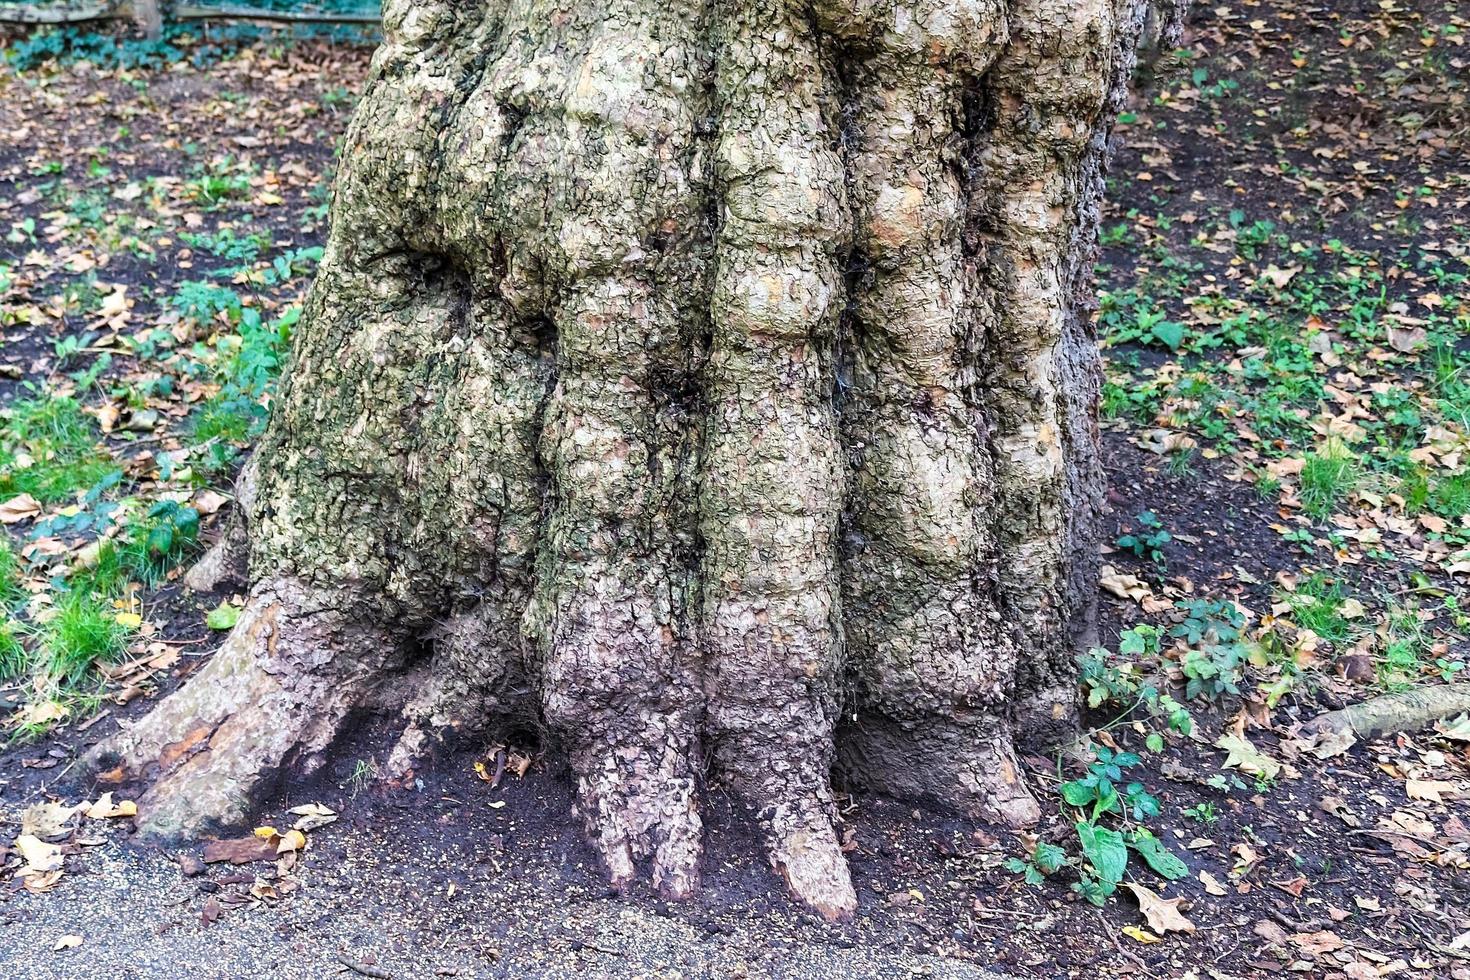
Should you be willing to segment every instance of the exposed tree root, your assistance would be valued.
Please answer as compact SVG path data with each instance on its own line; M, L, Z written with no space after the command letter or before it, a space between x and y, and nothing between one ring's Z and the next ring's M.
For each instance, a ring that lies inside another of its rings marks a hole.
M1338 755L1360 740L1369 740L1385 735L1422 730L1438 721L1470 711L1470 683L1427 686L1383 695L1337 710L1321 714L1304 725L1301 732L1315 744L1314 751L1323 756Z
M362 611L344 604L344 593L311 589L288 579L259 584L225 644L191 680L142 719L96 749L86 762L94 769L112 768L114 778L145 781L149 787L139 800L139 828L146 834L164 837L191 836L244 822L251 804L281 772L308 773L320 765L347 714L361 703L366 687L394 660L394 645L387 637L363 624Z

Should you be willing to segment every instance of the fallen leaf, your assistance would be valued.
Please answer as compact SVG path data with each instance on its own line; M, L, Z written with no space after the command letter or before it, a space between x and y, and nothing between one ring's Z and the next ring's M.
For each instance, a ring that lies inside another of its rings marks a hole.
M89 806L86 811L86 816L91 819L104 819L137 816L137 807L135 801L121 801L115 804L112 800L112 791L107 791L97 801Z
M54 944L53 951L60 951L80 946L83 942L82 937L75 935L64 935Z
M1297 934L1290 936L1290 941L1301 949L1306 955L1316 956L1331 952L1345 947L1347 943L1335 933L1328 930L1321 930L1316 932Z
M34 497L27 493L23 493L0 503L0 523L8 525L18 523L40 514L42 510L40 503Z
M1173 931L1188 933L1195 933L1196 926L1178 910L1183 898L1164 899L1147 887L1133 883L1125 883L1125 887L1132 892L1151 928L1161 935Z
M1231 734L1222 735L1213 745L1227 752L1227 759L1223 764L1223 768L1236 768L1245 773L1262 776L1268 779L1274 778L1281 771L1281 763L1262 753L1247 739L1242 736Z
M243 838L211 841L205 844L203 859L206 863L215 863L223 861L238 865L259 861L275 860L277 853L276 846L268 839L252 836Z
M1400 352L1409 353L1427 344L1427 331L1422 327L1417 326L1405 329L1389 323L1386 328L1388 342L1391 347Z
M192 504L193 509L203 516L213 515L232 499L218 492L205 489L196 494Z
M1207 894L1215 896L1224 896L1229 892L1218 879L1208 871L1200 871L1199 879L1204 886Z
M1435 724L1435 731L1444 737L1455 741L1470 742L1470 714L1462 714L1451 721L1440 721Z
M300 830L292 829L279 837L276 849L276 854L298 851L305 847L306 841L304 834Z
M1118 572L1111 566L1104 566L1100 571L1099 586L1119 598L1127 598L1139 601L1152 594L1151 586L1132 574Z
M1160 937L1149 932L1139 927L1130 925L1122 928L1122 933L1139 942L1145 944L1153 944L1161 941Z
M1453 782L1438 780L1423 780L1410 778L1405 781L1405 789L1409 798L1419 800L1441 803L1445 802L1443 796L1449 793L1453 798L1457 793L1457 787Z
M54 802L45 802L32 805L23 812L21 818L21 833L44 840L61 836L71 830L70 821L80 808L76 806L68 806Z
M1281 945L1287 942L1289 937L1284 928L1272 920L1261 919L1254 923L1252 930L1254 935L1265 940L1269 943Z
M44 842L34 835L23 834L16 838L14 845L25 864L15 873L15 877L24 877L28 875L59 870L62 866L63 856L61 848L57 845Z
M304 832L308 832L336 821L338 817L335 811L319 803L310 803L291 808L288 812L300 818L293 823L293 829Z

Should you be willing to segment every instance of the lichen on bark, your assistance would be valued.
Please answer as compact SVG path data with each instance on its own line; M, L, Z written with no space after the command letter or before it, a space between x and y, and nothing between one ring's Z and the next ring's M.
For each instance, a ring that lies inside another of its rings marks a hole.
M566 752L589 839L618 886L646 871L665 894L685 897L698 886L703 787L717 780L747 805L791 891L827 917L844 917L857 904L837 831L830 777L835 763L853 784L942 803L1014 827L1037 819L1015 744L1060 735L1075 722L1070 658L1091 627L1097 508L1096 357L1085 304L1109 120L1117 111L1144 10L1132 0L389 0L371 79L345 139L328 244L237 518L194 579L203 585L248 570L250 600L238 626L201 674L96 753L151 786L140 801L144 829L189 834L238 819L271 781L316 766L360 708L398 714L404 728L389 765L406 772L449 732L535 725Z

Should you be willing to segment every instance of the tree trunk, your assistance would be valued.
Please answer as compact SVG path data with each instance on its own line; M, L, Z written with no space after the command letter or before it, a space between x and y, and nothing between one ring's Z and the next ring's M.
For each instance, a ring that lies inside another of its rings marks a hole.
M1022 827L1040 815L1018 766L1015 739L1045 746L1075 726L1073 654L1092 634L1100 472L1096 418L1098 370L1087 305L1108 126L1118 109L1144 10L1129 0L495 0L482 4L398 0L384 6L385 41L346 140L328 245L235 529L221 547L249 550L250 602L229 639L202 673L98 753L152 786L139 802L145 830L185 834L240 820L268 781L317 767L345 724L365 708L401 712L405 729L390 764L404 772L448 731L533 723L567 751L590 838L618 886L645 870L668 896L696 888L702 785L716 779L748 804L791 891L830 918L850 914L856 900L833 826L832 767L856 785L955 806L979 818ZM212 556L206 579L243 565L234 554Z

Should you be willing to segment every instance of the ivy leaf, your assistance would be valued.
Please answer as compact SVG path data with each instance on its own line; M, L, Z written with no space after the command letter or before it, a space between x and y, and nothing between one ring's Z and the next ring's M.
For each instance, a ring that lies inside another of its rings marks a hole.
M1101 880L1114 885L1121 881L1127 864L1127 846L1121 833L1082 820L1076 826L1083 853Z
M1096 792L1094 788L1086 785L1080 781L1073 781L1061 785L1061 793L1065 801L1072 806L1085 806L1095 798Z
M1133 848L1156 873L1169 880L1179 880L1189 875L1189 868L1180 858L1166 848L1160 840L1147 831L1140 831L1130 843Z
M1033 860L1037 868L1045 874L1054 873L1066 863L1066 853L1061 847L1040 840L1034 848Z
M1177 351L1182 344L1185 336L1185 327L1183 323L1164 320L1153 325L1151 331L1153 338L1171 350Z

